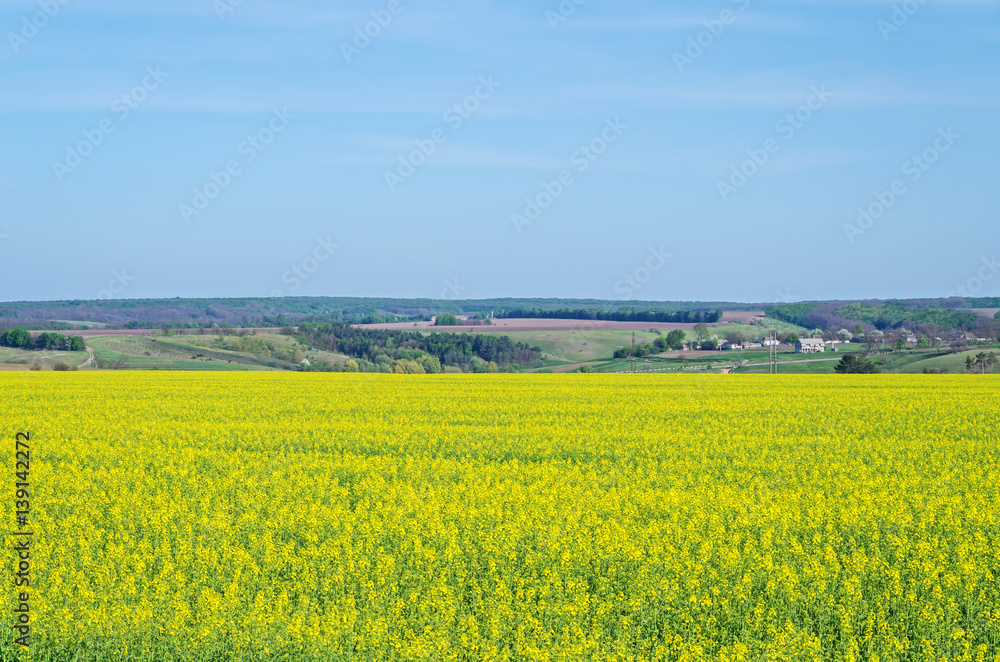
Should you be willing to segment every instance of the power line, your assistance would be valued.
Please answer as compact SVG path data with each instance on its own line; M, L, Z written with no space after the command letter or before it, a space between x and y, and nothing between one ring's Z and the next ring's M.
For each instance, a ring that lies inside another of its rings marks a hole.
M633 330L632 337L632 341L631 364L631 372L634 373L636 372L636 334Z

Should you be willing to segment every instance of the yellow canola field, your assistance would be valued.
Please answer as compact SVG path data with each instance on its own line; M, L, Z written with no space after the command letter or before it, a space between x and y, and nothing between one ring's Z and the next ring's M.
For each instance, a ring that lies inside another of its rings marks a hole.
M138 373L0 374L0 422L8 458L0 492L7 495L4 540L14 541L14 433L31 430L32 613L31 659L44 661L597 660L1000 660L1000 379L984 376L905 376L393 375ZM7 579L0 607L11 625L17 593ZM0 661L21 655L5 627ZM9 542L3 564L17 563Z

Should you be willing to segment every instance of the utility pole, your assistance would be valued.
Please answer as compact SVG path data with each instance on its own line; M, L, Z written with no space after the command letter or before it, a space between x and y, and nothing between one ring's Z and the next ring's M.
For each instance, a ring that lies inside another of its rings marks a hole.
M633 331L632 338L631 368L631 372L634 373L636 372L636 336L635 331Z
M773 343L774 351L774 374L777 375L778 373L778 357L779 353L777 335L777 331L774 331L774 345Z
M769 374L773 374L773 353L772 336L772 332L768 331L767 342L769 353L768 360Z
M770 332L768 337L769 345L769 374L778 374L778 356L777 335L777 331Z

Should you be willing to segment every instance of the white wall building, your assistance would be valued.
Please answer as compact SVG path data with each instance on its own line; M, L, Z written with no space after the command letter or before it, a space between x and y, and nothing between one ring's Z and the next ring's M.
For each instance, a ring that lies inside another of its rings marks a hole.
M800 339L796 344L796 353L802 354L811 353L821 353L825 352L825 344L823 340L810 338L811 339Z

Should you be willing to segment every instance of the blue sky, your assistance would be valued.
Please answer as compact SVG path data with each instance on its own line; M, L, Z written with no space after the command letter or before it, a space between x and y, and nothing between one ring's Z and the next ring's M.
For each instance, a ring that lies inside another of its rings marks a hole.
M302 0L2 1L0 9L0 300L126 297L318 295L460 298L515 296L757 301L949 295L961 286L980 296L1000 296L1000 274L984 268L1000 250L996 180L1000 141L1000 5L994 1L864 1L724 0L700 3L593 0L582 2L375 0L324 3Z

